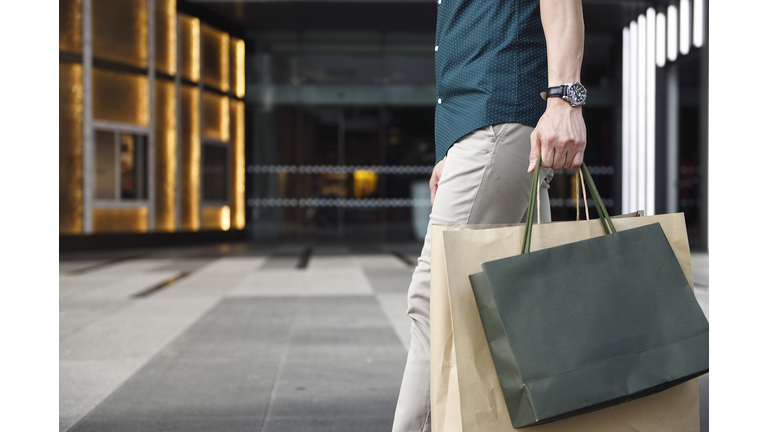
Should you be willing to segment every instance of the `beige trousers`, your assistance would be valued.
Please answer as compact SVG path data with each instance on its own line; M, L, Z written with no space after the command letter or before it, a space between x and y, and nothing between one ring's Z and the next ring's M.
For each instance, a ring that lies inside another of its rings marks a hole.
M532 174L527 173L529 161L531 127L517 123L503 123L482 128L472 132L459 139L448 152L430 217L430 224L488 224L525 222L532 178ZM408 315L411 319L411 341L393 424L393 432L430 431L430 337L429 318L431 242L431 228L428 228L423 248L408 291ZM540 190L542 223L551 220L548 192L549 182L553 175L552 169L542 168Z

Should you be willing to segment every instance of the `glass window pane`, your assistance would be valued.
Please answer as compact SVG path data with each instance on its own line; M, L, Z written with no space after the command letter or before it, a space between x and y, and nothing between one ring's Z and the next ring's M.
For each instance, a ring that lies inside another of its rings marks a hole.
M228 231L230 228L230 208L227 206L223 206L219 207L202 207L203 229L208 230L219 230Z
M176 88L173 82L162 80L155 80L155 135L154 139L155 169L155 197L155 230L170 232L175 230L176 220L176 187L177 163L176 120L177 116L176 109Z
M181 59L181 72L182 78L189 80L193 82L198 82L200 78L200 20L191 16L180 14L180 23L181 51L180 55Z
M210 92L203 92L203 136L209 138L224 142L229 142L229 99L225 96Z
M95 174L94 178L95 194L95 199L117 199L116 184L116 147L115 134L112 132L97 131L95 135Z
M155 0L155 58L156 62L155 66L157 71L170 75L175 75L177 66L177 53L176 6L176 0Z
M132 232L140 233L144 233L148 232L148 207L138 207L136 208L94 208L92 212L93 220L93 233L99 233Z
M230 88L229 77L229 64L230 60L229 55L230 45L229 34L215 29L207 25L203 25L203 80L205 85L212 87L223 92L228 92Z
M203 146L203 155L202 159L203 163L202 170L203 196L203 200L208 201L227 201L227 180L229 176L227 174L227 147L220 145L212 145L208 144Z
M231 189L232 193L231 201L232 207L232 226L236 229L244 229L245 225L245 178L246 174L245 161L245 104L241 101L231 100L231 139L232 165L234 172L231 177L232 181Z
M134 199L141 200L147 198L146 154L147 146L147 140L146 136L126 134L120 134L120 182L121 198L130 200Z
M82 52L82 0L59 0L59 50L78 54Z
M244 40L232 37L231 40L231 53L230 76L230 80L233 94L239 98L244 98L245 92L245 45Z
M200 159L199 111L200 93L197 87L182 85L181 92L180 111L181 115L180 122L180 156L179 167L180 171L181 229L195 231L200 230L200 209L199 205L200 177L199 167Z
M97 119L114 121L134 124L142 126L147 126L149 122L149 88L147 76L98 68L93 67L93 117Z
M92 0L92 40L93 54L95 58L142 68L147 68L148 64L148 14L146 0Z
M83 224L83 106L82 65L77 63L59 62L59 215L59 233L64 234L82 234Z

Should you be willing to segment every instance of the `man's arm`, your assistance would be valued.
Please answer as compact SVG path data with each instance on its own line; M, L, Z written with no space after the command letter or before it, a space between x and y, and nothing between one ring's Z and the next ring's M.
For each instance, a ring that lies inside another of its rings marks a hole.
M586 129L583 118L581 106L572 107L568 101L557 97L547 98L547 108L531 135L531 148L528 172L533 172L536 161L541 153L543 167L550 167L556 170L563 168L574 169L582 164L586 143ZM583 55L584 35L584 26L581 0L540 0L541 19L546 39L548 62L548 73L549 87L580 81L580 72Z

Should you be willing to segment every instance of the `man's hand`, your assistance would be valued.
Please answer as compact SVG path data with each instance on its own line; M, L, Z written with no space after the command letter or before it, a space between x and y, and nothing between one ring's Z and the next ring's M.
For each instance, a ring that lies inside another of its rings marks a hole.
M533 172L539 155L542 155L542 166L557 170L563 168L572 169L582 165L586 143L586 129L582 115L582 106L571 107L569 102L561 98L548 98L546 111L539 121L531 136L531 149L528 172ZM580 81L580 72L583 55L584 35L584 26L581 0L540 0L541 19L547 45L548 77L549 87Z
M547 102L547 108L531 135L531 149L529 160L528 172L533 173L538 156L542 155L542 167L550 167L555 171L563 168L574 169L582 164L586 143L586 129L582 114L581 106L573 107L565 100L558 98L549 98Z
M434 201L438 186L438 183L441 177L445 159L444 159L437 163L434 168L429 182L430 191L431 195L431 204L434 204Z

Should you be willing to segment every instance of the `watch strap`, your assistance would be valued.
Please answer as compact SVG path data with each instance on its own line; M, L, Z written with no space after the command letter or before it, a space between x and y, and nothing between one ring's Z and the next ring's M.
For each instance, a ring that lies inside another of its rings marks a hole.
M548 88L546 92L546 96L547 98L554 97L558 97L563 98L567 93L567 85L559 85L561 86L556 86Z

